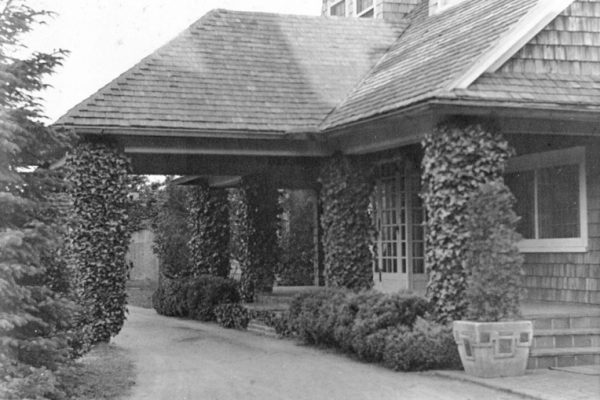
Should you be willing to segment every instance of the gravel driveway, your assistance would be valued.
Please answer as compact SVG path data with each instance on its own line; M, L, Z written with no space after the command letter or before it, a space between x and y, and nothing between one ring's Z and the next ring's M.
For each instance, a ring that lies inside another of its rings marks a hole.
M240 331L226 330L215 325L158 316L154 310L131 307L129 317L121 333L113 341L128 351L136 366L137 380L129 399L208 400L243 399L343 400L366 399L382 400L391 399L444 399L469 400L518 399L518 397L467 383L415 373L397 373L378 366L354 361L349 357L297 344L292 341L267 338Z

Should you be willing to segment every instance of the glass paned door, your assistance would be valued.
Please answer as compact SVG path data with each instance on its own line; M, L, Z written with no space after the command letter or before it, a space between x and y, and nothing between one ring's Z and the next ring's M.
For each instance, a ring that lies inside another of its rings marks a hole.
M380 290L390 292L401 290L412 290L423 294L427 283L424 265L424 211L420 194L420 173L409 164L401 161L380 165L377 171L378 178L376 183L375 196L373 203L375 210L375 223L378 235L377 239L375 269L375 286Z

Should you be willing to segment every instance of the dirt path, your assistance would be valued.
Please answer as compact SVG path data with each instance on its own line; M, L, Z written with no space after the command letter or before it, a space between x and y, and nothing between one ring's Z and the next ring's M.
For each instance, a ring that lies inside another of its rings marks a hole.
M215 325L158 316L153 310L130 307L129 319L114 343L129 351L136 365L137 377L130 399L206 400L245 399L269 400L274 399L313 400L396 399L409 400L413 399L486 400L502 399L510 400L518 397L466 383L418 374L397 373L375 365L361 363L344 356L296 344L290 341L267 338L243 332L223 329Z

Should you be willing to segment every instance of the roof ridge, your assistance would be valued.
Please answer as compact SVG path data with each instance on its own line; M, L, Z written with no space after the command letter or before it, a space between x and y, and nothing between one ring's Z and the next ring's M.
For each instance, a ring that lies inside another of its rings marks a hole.
M214 16L228 10L220 9L213 9L195 21L171 39L146 56L141 59L132 66L104 85L103 86L69 109L51 125L61 125L63 120L69 115L87 106L92 99L99 95L126 75L132 73L133 70L139 70L140 66L160 53L161 51L170 46L175 42L182 39L187 33L191 32L194 27L205 22Z

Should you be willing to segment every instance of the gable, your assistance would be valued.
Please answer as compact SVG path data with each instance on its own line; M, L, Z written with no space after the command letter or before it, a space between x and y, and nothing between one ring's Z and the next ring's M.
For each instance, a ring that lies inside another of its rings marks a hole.
M517 107L557 108L574 107L580 111L597 111L600 107L600 0L577 0L564 10L507 61L496 70L484 73L467 88L453 92L461 99L499 102Z
M498 69L497 73L514 73L537 74L546 73L570 75L600 75L600 0L577 0L565 10L502 66Z
M320 127L328 129L394 110L447 93L451 84L464 75L467 70L521 20L526 15L538 5L539 0L466 0L440 13L429 16L429 1L423 0L412 15L411 24L364 80L336 109Z

